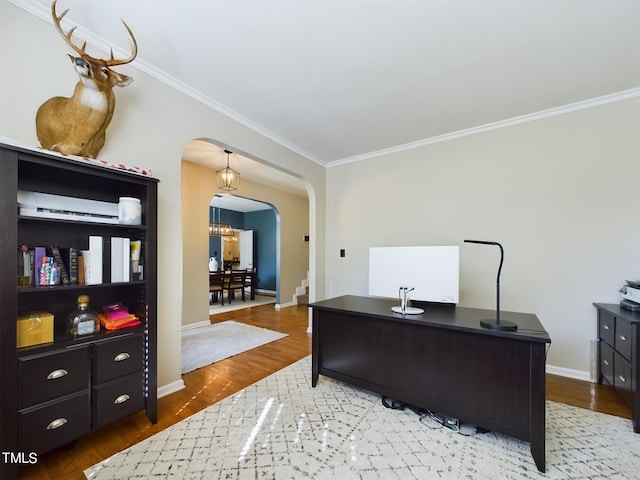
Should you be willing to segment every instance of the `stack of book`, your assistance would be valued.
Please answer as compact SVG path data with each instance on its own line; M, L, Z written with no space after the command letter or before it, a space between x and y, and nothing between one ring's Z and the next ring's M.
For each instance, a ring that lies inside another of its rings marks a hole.
M103 307L103 312L98 314L103 327L108 330L116 330L141 325L141 321L136 315L129 313L127 307L118 302L118 303Z

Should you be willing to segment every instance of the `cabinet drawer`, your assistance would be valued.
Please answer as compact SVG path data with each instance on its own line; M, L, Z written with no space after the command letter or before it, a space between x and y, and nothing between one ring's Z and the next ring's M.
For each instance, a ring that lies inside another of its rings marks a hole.
M631 355L632 348L631 347L632 342L631 341L632 329L631 324L619 318L616 318L615 339L615 344L614 346L617 351L628 360L631 361L632 360Z
M113 339L95 344L94 374L93 385L96 386L114 379L128 375L143 369L143 341L142 334Z
M143 375L141 371L139 373L93 388L93 403L92 407L93 419L93 428L96 429L118 419L126 416L144 408L143 383Z
M628 405L633 405L633 393L635 389L633 383L632 373L633 374L631 363L615 352L614 365L614 387L618 393Z
M78 394L68 396L57 402L50 402L40 407L21 410L18 418L19 450L25 452L34 452L41 454L68 443L89 432L90 427L89 420L89 402L88 390Z
M615 328L615 317L608 312L599 309L599 338L603 340L611 346L614 346Z
M19 406L23 408L64 396L68 394L88 389L89 358L87 346L35 356L18 358L18 376L21 380L19 384Z
M599 365L601 378L607 383L612 386L614 385L614 350L607 344L603 342L599 342Z

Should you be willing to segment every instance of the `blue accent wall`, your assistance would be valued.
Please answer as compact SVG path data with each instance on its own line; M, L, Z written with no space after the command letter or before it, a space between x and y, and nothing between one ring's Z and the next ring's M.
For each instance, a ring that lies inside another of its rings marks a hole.
M276 291L277 287L276 281L277 263L277 225L275 212L271 209L245 213L245 230L254 230L254 260L258 275L258 287L265 290Z
M277 286L277 224L275 211L271 209L245 213L220 209L220 223L228 223L235 229L254 231L254 265L257 269L258 279L257 288L276 292ZM215 255L220 265L221 257L221 238L217 236L209 236L209 257ZM210 221L213 222L213 208L210 208Z

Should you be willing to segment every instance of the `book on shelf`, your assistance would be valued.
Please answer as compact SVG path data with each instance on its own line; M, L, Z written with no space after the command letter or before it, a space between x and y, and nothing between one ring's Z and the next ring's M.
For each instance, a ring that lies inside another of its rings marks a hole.
M90 256L91 252L87 249L88 250L81 250L81 254L83 267L83 273L84 279L83 284L90 284L90 269L91 265L90 260Z
M142 242L139 240L132 240L130 243L130 255L131 265L132 279L137 280L142 280L142 264L140 261L142 257L141 253L142 247Z
M77 260L77 265L78 285L82 285L86 283L86 278L85 271L86 273L85 261L85 257L82 252L82 251L78 251ZM88 255L88 251L85 251Z
M103 283L103 240L102 236L91 235L89 238L89 250L88 261L85 257L85 284L99 284Z
M59 249L63 264L66 268L69 279L70 284L79 284L78 273L78 260L79 252L77 248L70 247L66 248L60 247Z
M41 285L41 273L43 262L41 260L47 256L46 251L46 247L34 247L34 261L33 265L34 269L34 285L37 286Z
M29 263L30 267L29 278L29 285L34 285L34 276L35 270L34 266L35 262L35 253L34 249L30 249L28 253L29 253Z
M68 285L71 283L65 264L64 264L60 250L58 246L50 246L49 249L50 250L55 263L56 267L59 277L59 283L62 283L64 285Z
M115 237L111 237L111 282L126 282L130 281L130 238Z

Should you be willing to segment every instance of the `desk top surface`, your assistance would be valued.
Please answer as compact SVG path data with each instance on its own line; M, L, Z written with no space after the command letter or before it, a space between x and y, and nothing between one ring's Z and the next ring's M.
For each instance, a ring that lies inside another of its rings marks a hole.
M535 314L500 311L500 319L515 322L518 326L518 331L498 331L480 327L480 320L487 319L495 319L495 310L478 309L446 304L428 303L420 306L424 308L424 313L417 315L404 315L392 312L391 307L399 304L398 299L346 295L314 303L309 306L315 309L347 313L355 313L365 316L428 326L511 338L515 340L532 341L544 343L552 343L549 335Z

